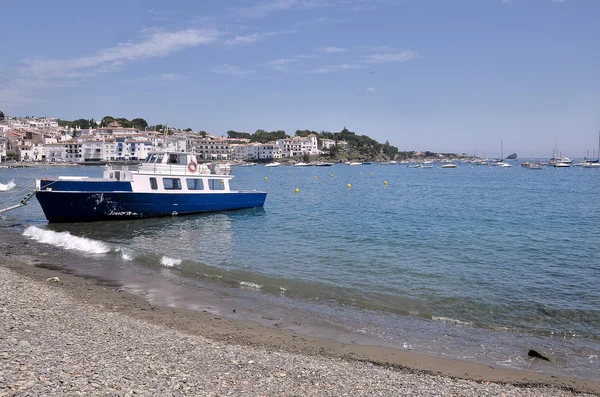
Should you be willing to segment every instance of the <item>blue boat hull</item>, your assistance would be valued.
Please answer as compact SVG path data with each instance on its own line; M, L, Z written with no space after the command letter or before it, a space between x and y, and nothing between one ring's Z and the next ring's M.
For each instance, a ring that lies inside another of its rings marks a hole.
M115 192L101 191L89 192L40 190L36 192L36 196L48 221L53 223L66 222L81 222L166 216L230 210L257 207L263 207L266 197L266 192L245 191L222 193L189 194L185 193L173 194L139 193L125 191Z

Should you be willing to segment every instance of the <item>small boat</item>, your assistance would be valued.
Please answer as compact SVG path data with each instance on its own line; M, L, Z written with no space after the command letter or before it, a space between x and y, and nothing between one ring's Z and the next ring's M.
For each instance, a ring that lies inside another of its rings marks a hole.
M440 168L444 169L449 168L455 168L459 167L455 164L449 163L442 165Z
M539 170L543 169L542 165L538 162L533 163L525 162L521 164L523 168L530 169Z
M556 168L567 168L571 166L571 164L570 163L562 162L557 162L552 165Z
M359 162L351 162L347 165L354 166L359 166L364 164L360 162Z
M278 162L272 162L274 163L269 163L265 164L265 167L279 167L281 164Z
M263 207L267 193L254 190L234 190L230 189L231 169L230 164L200 164L195 154L183 152L150 152L145 162L135 170L130 170L126 167L118 168L109 165L105 166L102 178L92 178L83 176L61 176L57 178L36 179L35 195L46 217L49 222L77 222L169 216L257 207Z
M371 162L362 162L362 165L370 165L373 163Z
M333 165L333 163L323 162L319 162L315 163L315 166L324 167L328 167Z
M258 164L256 163L243 163L239 164L239 166L244 167L250 167L255 166Z
M307 167L312 166L312 164L303 162L298 162L294 164L293 163L293 167Z

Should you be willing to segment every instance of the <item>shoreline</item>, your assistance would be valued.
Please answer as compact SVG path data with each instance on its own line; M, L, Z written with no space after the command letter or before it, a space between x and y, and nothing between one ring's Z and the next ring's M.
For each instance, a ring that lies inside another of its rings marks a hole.
M314 338L275 328L267 327L251 321L227 318L207 312L156 306L137 296L120 290L117 286L106 285L100 280L67 273L59 265L45 264L41 267L25 263L9 255L0 260L0 265L38 283L44 283L49 277L59 277L60 282L51 286L57 286L79 304L94 306L111 313L121 313L128 317L182 332L189 335L203 337L226 344L265 349L272 352L284 352L331 359L340 359L345 362L368 363L377 367L414 375L441 376L448 379L486 382L532 388L547 386L562 390L600 395L600 382L592 380L553 375L542 373L491 366L454 359L431 356L415 352L354 344L346 344L330 340Z

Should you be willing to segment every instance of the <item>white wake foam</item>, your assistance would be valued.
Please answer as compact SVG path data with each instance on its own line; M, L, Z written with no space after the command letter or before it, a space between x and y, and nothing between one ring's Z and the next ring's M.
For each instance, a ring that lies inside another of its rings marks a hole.
M110 251L110 247L106 244L102 242L82 237L73 236L68 232L56 232L39 228L35 226L29 226L23 233L23 235L37 241L70 250L74 250L96 254L103 254Z
M472 322L464 321L459 320L446 317L438 316L432 316L432 320L441 322L446 323L458 325L472 325Z
M0 191L8 191L14 189L16 186L16 182L15 184L14 180L12 180L6 184L4 184L0 183Z
M163 256L160 262L162 266L167 267L171 267L178 266L183 261L180 259L176 259Z
M258 284L253 283L244 281L239 282L240 286L250 288L259 290L262 289L262 286Z
M132 261L135 256L135 254L131 251L127 249L122 248L118 248L117 250L120 254L122 259L125 261Z

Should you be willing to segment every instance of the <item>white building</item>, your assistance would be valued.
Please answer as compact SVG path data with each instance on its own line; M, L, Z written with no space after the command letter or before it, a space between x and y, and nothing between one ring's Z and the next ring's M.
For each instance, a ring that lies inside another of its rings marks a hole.
M336 145L335 140L331 139L319 139L320 149L328 149Z
M54 162L62 162L66 160L66 144L62 142L57 142L55 143L49 143L45 144L46 152L46 157L47 161Z
M148 140L142 140L130 139L125 142L125 157L129 159L136 160L145 160L149 152L153 151L153 144Z
M34 161L42 161L46 159L46 153L45 146L41 143L30 143L26 145L21 145L17 147L17 157L19 161L33 162Z
M201 159L210 161L213 160L226 160L230 159L230 149L228 141L217 139L219 140L202 139L196 141L192 143L192 151L198 154Z
M85 162L101 161L104 160L104 140L86 140L81 143L82 155L82 160Z
M315 155L320 153L318 149L318 144L316 135L310 135L307 137L296 137L276 140L276 144L280 152L282 157L292 157L300 155L307 154Z
M7 149L8 141L6 137L0 136L0 162L5 161L5 160L7 153Z
M234 145L230 150L231 158L236 161L261 160L268 159L281 158L281 154L278 148L274 142L264 144L258 143Z

